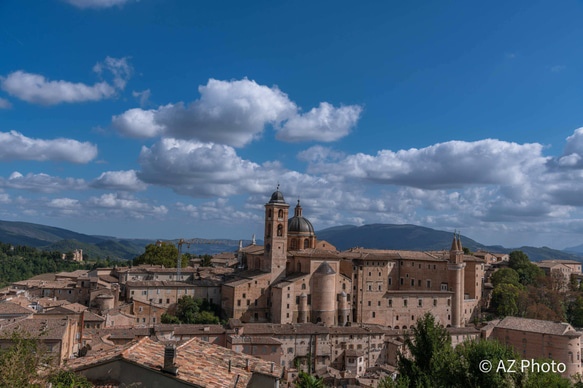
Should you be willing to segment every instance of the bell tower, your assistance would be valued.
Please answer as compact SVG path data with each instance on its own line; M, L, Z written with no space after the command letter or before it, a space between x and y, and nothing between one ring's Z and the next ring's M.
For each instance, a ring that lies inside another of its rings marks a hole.
M273 193L270 200L265 206L265 221L264 256L261 267L262 271L271 273L271 283L285 276L287 257L287 240L288 218L289 206L285 201L283 195L279 190L279 183L276 192Z
M464 284L464 269L466 265L463 260L463 250L461 242L460 235L456 237L455 232L450 253L450 258L447 267L449 271L450 285L450 290L454 292L452 298L451 325L454 327L459 327L463 325L463 320Z

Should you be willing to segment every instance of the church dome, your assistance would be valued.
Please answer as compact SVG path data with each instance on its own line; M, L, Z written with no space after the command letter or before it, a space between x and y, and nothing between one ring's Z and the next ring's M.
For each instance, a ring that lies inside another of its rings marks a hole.
M294 216L288 220L288 232L305 233L314 234L314 229L310 221L302 216Z
M285 204L284 196L283 195L279 190L279 184L278 184L276 192L274 192L271 196L269 203L280 203Z

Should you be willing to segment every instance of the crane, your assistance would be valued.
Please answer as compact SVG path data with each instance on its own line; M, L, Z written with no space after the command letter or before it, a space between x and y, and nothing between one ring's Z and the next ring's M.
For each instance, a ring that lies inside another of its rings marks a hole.
M166 244L172 244L176 246L178 250L177 263L177 280L180 280L181 272L181 266L182 246L186 244L188 249L192 245L204 244L217 245L223 245L234 246L239 245L240 247L245 243L251 244L255 244L255 236L254 234L252 240L238 240L240 241L225 239L203 239L199 238L185 239L161 240L156 240L156 246L160 247Z

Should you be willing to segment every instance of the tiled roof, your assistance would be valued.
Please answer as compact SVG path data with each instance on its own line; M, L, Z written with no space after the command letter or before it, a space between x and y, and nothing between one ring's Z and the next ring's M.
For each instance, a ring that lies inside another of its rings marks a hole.
M10 302L3 302L1 303L0 304L0 315L22 315L31 314L35 313L35 310L25 307L22 306L18 304Z
M233 387L237 380L241 387L247 386L254 372L278 378L283 374L283 368L279 365L272 363L199 340L195 338L188 341L176 349L176 366L178 370L177 376L169 376L189 383L211 388ZM72 360L68 363L67 367L76 370L81 370L113 360L125 360L153 370L161 370L164 363L164 355L165 345L159 342L155 342L146 337L126 345L113 348L113 349L95 353L89 356ZM231 362L231 371L229 371L229 362ZM249 370L245 369L249 361Z
M28 333L33 336L42 336L41 339L54 340L62 340L68 325L68 320L64 319L46 319L24 319L8 325L3 325L0 331L0 337L9 337L15 331Z
M171 288L173 287L178 288L184 288L205 287L220 286L220 283L214 280L210 279L202 279L198 280L195 280L191 282L183 281L163 281L153 280L133 281L129 281L126 283L126 287L148 287Z
M288 251L288 256L301 257L305 257L324 258L329 259L334 258L339 259L340 252L331 250L320 249L312 248L302 249L298 250Z
M101 322L105 321L105 318L97 315L89 311L85 311L83 320L86 322Z
M292 335L297 334L301 335L320 334L327 334L330 332L330 328L325 326L310 323L298 324L283 324L261 323L252 323L248 324L244 324L243 328L242 335L256 335L260 334L273 336L274 335Z
M496 328L508 329L520 331L539 333L558 335L564 335L570 331L574 331L573 327L566 323L539 320L514 317L506 317L496 325Z
M262 254L264 251L264 246L260 245L248 245L250 246L243 247L240 251L240 252L252 254Z
M282 342L272 337L260 336L248 337L250 336L236 336L228 335L228 341L235 345L241 344L258 345L281 345Z
M155 326L155 332L168 332L172 331L175 335L196 335L223 334L227 331L223 327L219 325L189 324L161 324Z
M348 349L346 350L345 351L345 356L348 357L360 357L364 355L364 352L361 350L356 350Z
M69 310L79 312L88 310L88 307L84 305L77 303L69 303L64 305L63 306L63 307Z

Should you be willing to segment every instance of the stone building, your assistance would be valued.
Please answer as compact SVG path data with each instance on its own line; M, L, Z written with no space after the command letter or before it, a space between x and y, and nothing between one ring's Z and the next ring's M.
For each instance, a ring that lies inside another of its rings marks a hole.
M341 252L325 241L318 241L311 222L305 217L299 199L292 217L288 218L289 207L278 187L265 206L265 246L254 245L240 248L237 254L245 270L221 287L221 305L227 316L247 322L300 323L322 323L328 326L347 325L353 322L377 324L397 329L410 327L416 320L430 310L444 326L460 327L478 315L484 280L484 259L464 254L459 236L454 237L450 251L424 252L354 248Z
M493 321L482 329L482 337L496 339L500 342L513 347L516 352L520 354L523 359L549 358L565 364L567 369L562 373L563 377L569 377L581 372L581 332L577 332L572 326L567 323L556 322L514 317L507 317L500 321Z

